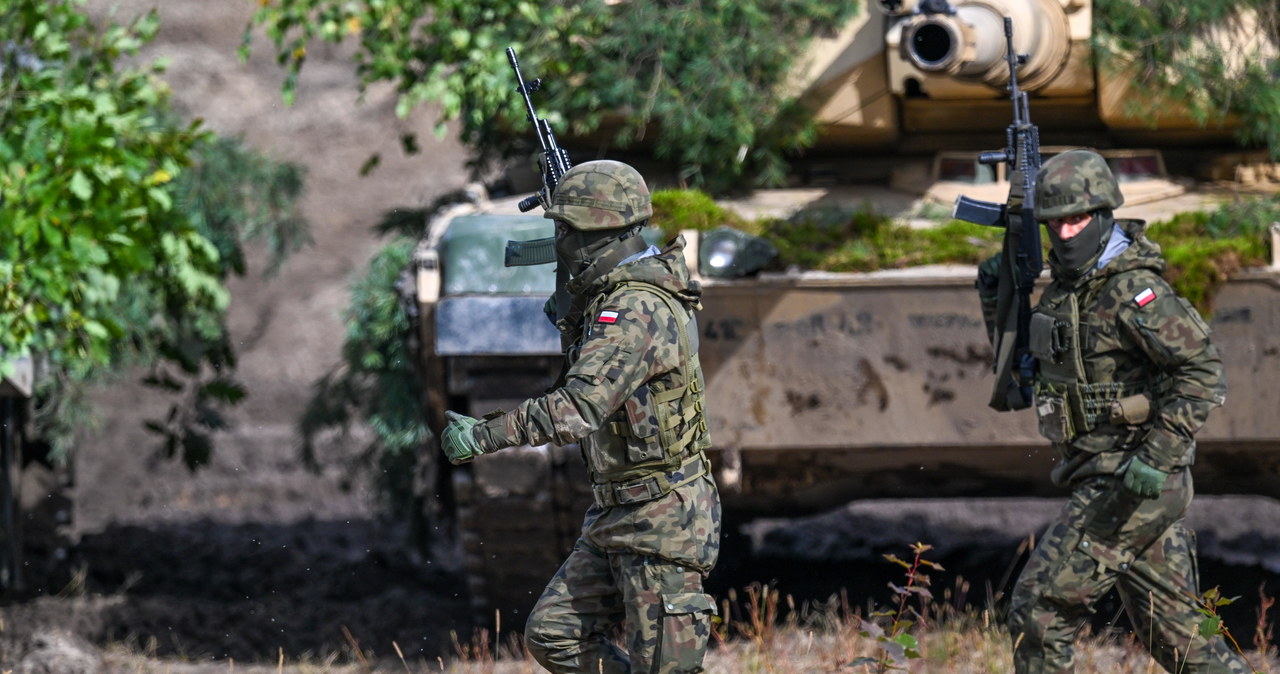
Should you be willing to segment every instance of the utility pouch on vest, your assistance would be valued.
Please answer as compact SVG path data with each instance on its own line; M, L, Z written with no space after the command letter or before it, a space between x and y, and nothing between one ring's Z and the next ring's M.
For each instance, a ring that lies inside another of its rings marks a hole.
M1035 392L1035 399L1038 424L1038 429L1041 435L1053 443L1066 443L1073 439L1075 434L1070 414L1065 397L1045 389L1041 388Z
M1052 344L1054 339L1054 317L1037 312L1032 313L1029 324L1028 346L1032 354L1044 361L1057 362Z
M1111 403L1109 418L1110 423L1117 426L1126 425L1139 425L1148 421L1151 415L1151 399L1143 393L1122 398Z
M632 438L627 444L627 455L632 465L662 460L666 458L661 436L661 421L652 398L652 393L646 389L642 395L633 396L626 400L611 431L616 435Z

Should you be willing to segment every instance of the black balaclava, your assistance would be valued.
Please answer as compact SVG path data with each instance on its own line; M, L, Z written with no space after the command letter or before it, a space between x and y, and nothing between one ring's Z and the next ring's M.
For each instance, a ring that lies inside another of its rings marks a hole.
M1105 249L1114 226L1114 218L1111 209L1099 209L1092 212L1092 218L1088 225L1077 235L1067 240L1060 239L1052 227L1046 227L1059 273L1068 278L1074 279L1082 277L1092 271Z
M647 246L642 237L637 236L641 223L629 227L604 230L583 231L558 221L556 225L556 237L555 248L558 261L576 278L582 276L594 278L604 274L626 258L643 251Z

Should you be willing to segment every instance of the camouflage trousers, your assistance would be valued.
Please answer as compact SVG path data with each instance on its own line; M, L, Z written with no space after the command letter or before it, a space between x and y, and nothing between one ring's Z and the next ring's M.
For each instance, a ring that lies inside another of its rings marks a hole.
M1184 524L1183 517L1194 493L1189 469L1171 474L1159 498L1149 500L1130 495L1116 477L1093 478L1078 484L1064 510L1049 527L1020 575L1011 600L1009 624L1014 646L1015 671L1021 674L1052 674L1073 672L1074 638L1095 610L1091 607L1113 587L1117 589L1136 634L1159 664L1171 673L1246 673L1252 671L1242 657L1232 651L1222 637L1203 638L1197 630L1203 616L1197 611L1198 585L1195 535Z
M716 607L713 599L703 592L702 581L718 557L721 512L714 484L708 476L654 501L634 506L592 507L587 513L582 535L537 602L528 619L525 631L526 647L541 665L554 674L690 674L704 672L702 664Z

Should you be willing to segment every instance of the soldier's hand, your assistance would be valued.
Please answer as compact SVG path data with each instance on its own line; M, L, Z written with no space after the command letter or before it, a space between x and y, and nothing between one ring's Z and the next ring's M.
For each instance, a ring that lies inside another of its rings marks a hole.
M1132 493L1142 498L1151 499L1159 497L1168 474L1148 464L1139 458L1135 457L1128 462L1123 475L1123 485Z
M544 302L543 311L544 314L552 325L556 325L557 319L557 299L555 294L553 294Z
M975 284L980 298L984 303L989 302L994 303L998 297L999 277L999 272L1003 254L998 252L981 263L978 267L978 274Z
M471 461L484 452L475 436L474 427L481 423L478 419L462 415L452 411L446 411L449 422L442 435L441 442L442 449L452 464L457 465Z

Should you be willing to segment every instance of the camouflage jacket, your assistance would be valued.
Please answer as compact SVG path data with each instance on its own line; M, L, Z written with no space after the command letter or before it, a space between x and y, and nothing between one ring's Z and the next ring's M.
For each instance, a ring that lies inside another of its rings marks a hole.
M694 436L685 458L708 444L704 422L700 430L674 418L665 430L659 420L650 419L648 410L661 403L651 399L687 380L696 380L700 396L701 373L694 359L694 372L685 372L688 354L682 352L682 343L696 353L695 328L691 322L691 311L699 306L700 288L690 277L683 258L684 239L678 238L660 253L619 266L588 283L574 302L587 309L581 322L572 327L574 342L566 355L568 362L564 385L523 403L514 410L482 423L476 437L486 451L523 444L566 443L585 439L584 452L595 483L631 479L644 473L645 466L663 471L681 467L680 457L638 456L631 461L611 459L594 450L602 436L625 434L650 436L668 431L674 436ZM683 319L673 314L672 305L690 313ZM656 294L664 292L675 301L670 305ZM647 451L632 441L631 453Z
M1103 267L1080 279L1067 281L1058 272L1053 254L1049 260L1054 279L1041 295L1035 312L1049 312L1073 296L1078 310L1078 325L1072 338L1078 339L1083 378L1093 385L1114 386L1116 390L1144 391L1151 409L1139 418L1118 419L1102 414L1098 423L1059 447L1065 459L1054 472L1054 481L1063 484L1094 475L1115 473L1126 457L1125 451L1135 446L1140 458L1165 472L1194 463L1194 434L1203 426L1210 411L1224 402L1226 383L1221 360L1210 339L1210 330L1194 308L1159 276L1165 267L1159 246L1144 236L1145 222L1134 220L1116 220L1133 242Z

